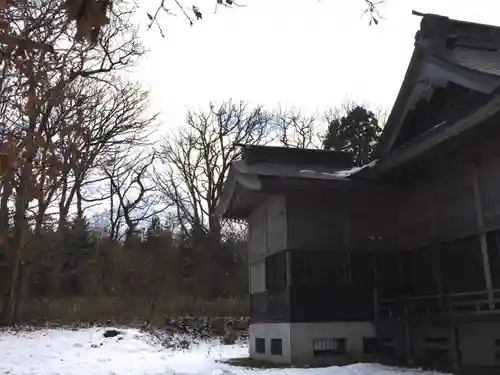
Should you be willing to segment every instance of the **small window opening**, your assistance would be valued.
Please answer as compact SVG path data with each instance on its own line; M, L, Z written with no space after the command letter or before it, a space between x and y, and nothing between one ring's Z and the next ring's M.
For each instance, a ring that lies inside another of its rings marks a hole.
M256 353L265 354L265 339L263 338L255 338L255 351Z
M280 339L271 339L271 354L274 355L282 355L282 340Z

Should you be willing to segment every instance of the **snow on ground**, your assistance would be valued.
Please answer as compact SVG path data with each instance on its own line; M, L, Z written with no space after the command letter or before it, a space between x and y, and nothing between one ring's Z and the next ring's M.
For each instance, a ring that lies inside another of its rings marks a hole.
M280 369L258 370L231 366L217 360L248 356L248 347L244 345L223 346L216 341L206 342L194 345L188 350L176 350L163 348L158 338L134 329L122 330L123 334L112 338L103 338L104 328L91 328L76 330L64 330L46 329L29 332L0 332L0 374L17 375L167 375L340 375L429 375L437 373L409 370L400 370L372 364L359 364L343 367L333 367L317 369Z

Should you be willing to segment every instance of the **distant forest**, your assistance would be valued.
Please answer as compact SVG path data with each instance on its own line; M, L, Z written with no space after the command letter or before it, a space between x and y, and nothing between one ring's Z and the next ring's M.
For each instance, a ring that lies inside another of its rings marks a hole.
M112 10L106 8L109 2L88 0L60 2L0 2L3 53L0 62L0 124L0 284L1 306L0 323L6 325L29 322L62 321L151 320L177 314L245 315L248 309L247 300L246 232L244 223L219 222L214 211L231 163L239 158L238 144L272 144L287 147L320 148L352 152L354 166L369 161L380 132L381 115L353 103L327 111L317 119L294 109L271 109L239 102L209 103L205 110L187 112L185 123L164 127L149 110L149 93L124 74L145 52L132 19L135 11L123 0L114 0Z

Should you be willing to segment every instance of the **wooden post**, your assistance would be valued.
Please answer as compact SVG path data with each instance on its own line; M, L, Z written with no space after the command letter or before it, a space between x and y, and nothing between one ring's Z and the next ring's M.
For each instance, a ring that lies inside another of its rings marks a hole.
M374 284L373 293L374 315L374 320L376 324L379 323L379 307L380 309L379 303L378 282L378 276L376 262L376 256L374 253L372 257L373 277L373 286Z
M487 242L486 233L484 225L483 209L480 192L480 186L479 175L477 169L477 165L474 161L471 166L474 195L474 202L476 214L476 218L479 232L478 233L483 262L484 275L490 310L494 310L494 302L492 282L491 271L487 246Z
M287 287L291 287L292 285L292 265L291 267L292 258L291 260L292 255L290 250L286 250L285 252L286 260L286 281Z
M349 205L345 205L343 212L343 223L342 227L343 233L343 243L344 251L347 251L347 259L348 279L351 284L352 282L351 259L351 251L350 230L351 226L350 219Z
M268 208L270 199L269 198L265 200L263 209L264 211L263 217L264 221L263 236L264 234L264 247L265 245L264 253L266 258L270 251L268 244Z
M287 311L286 315L289 320L289 322L292 317L292 308L293 310L292 302L292 298L291 296L293 283L292 276L292 254L290 250L286 250L285 253L286 278L286 288L285 292L286 306Z
M459 373L461 369L462 358L460 346L460 333L459 328L455 321L453 321L451 327L452 333L451 331L452 341L452 362L454 369L457 373Z
M405 332L406 350L406 354L407 360L414 362L413 338L413 335L411 323L411 314L408 310L407 304L404 308L404 316Z
M432 241L430 245L431 258L434 276L437 284L438 292L441 306L445 305L444 304L444 295L442 282L440 268L440 263L439 253L440 249L439 236L439 229L437 220L437 216L436 203L434 197L434 187L433 185L436 181L432 180L430 186L428 193L428 198L430 218L431 234Z

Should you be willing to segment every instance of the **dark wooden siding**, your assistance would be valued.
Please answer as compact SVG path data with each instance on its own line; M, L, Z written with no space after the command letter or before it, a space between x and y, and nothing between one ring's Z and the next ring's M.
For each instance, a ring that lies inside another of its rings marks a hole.
M489 230L497 229L500 228L500 153L498 149L498 144L499 140L497 140L495 151L483 150L483 156L478 164L479 184L481 199L483 210L483 215L485 227Z
M372 253L352 253L345 251L304 250L294 250L289 252L291 260L291 278L290 297L291 321L296 322L352 321L373 320L374 298L374 288L372 269Z
M355 285L339 287L341 286L327 285L299 285L290 287L290 301L291 311L290 322L319 322L342 321L369 321L373 320L373 294L371 290L367 293L366 288L360 288Z
M266 291L261 293L255 293L251 295L251 317L254 322L276 321L289 322L365 321L373 319L374 309L373 253L351 253L343 251L305 250L293 250L272 255L266 258ZM291 280L287 280L284 270L286 266L286 256L288 252Z
M380 299L406 298L437 295L439 291L438 284L434 267L431 250L428 246L421 248L398 252L389 252L376 254L376 268L377 282Z
M287 248L291 249L306 250L304 249L335 251L341 250L362 251L396 248L397 244L397 233L394 228L394 224L398 222L397 209L400 202L397 198L398 190L391 187L370 190L334 191L312 192L302 195L287 195L286 201L287 211Z
M320 285L324 284L343 285L349 281L349 253L345 251L305 250L294 250L289 252L291 260L291 285Z
M500 230L496 230L488 233L487 236L488 254L489 256L490 268L492 279L493 288L500 289Z
M404 252L402 258L402 272L404 276L404 285L406 293L409 297L436 295L439 291L433 263L432 255L430 247L421 247L423 248L414 249Z
M352 252L356 252L375 251L379 250L384 251L397 248L398 244L397 232L394 225L399 222L397 216L399 189L387 188L391 190L385 190L373 191L369 190L363 191L353 191L343 199L342 205L347 205L348 230L347 237L349 247Z
M440 293L439 285L442 284L442 289L445 294L473 292L482 291L486 289L482 257L477 236L473 236L442 243L435 247L426 247L398 252L377 253L376 258L376 271L379 290L381 299L391 299L436 296Z
M271 292L267 291L260 293L250 294L250 316L253 323L264 322L290 322L289 293L287 287L284 290L276 292Z
M471 236L465 238L443 243L440 247L439 258L440 256L440 271L444 293L457 293L481 291L486 289L483 262L478 240L477 236Z
M279 292L285 289L287 285L287 278L286 251L281 251L283 252L276 253L269 256L265 259L265 283L267 291L275 292Z
M298 196L297 195L287 197L287 227L288 249L313 249L332 250L340 248L344 246L344 231L343 233L344 218L343 205L335 205L334 202L338 197L328 197L327 195L317 196Z
M376 255L376 269L377 285L379 292L379 299L390 299L402 297L404 294L404 275L402 267L402 253L398 252L382 252Z

